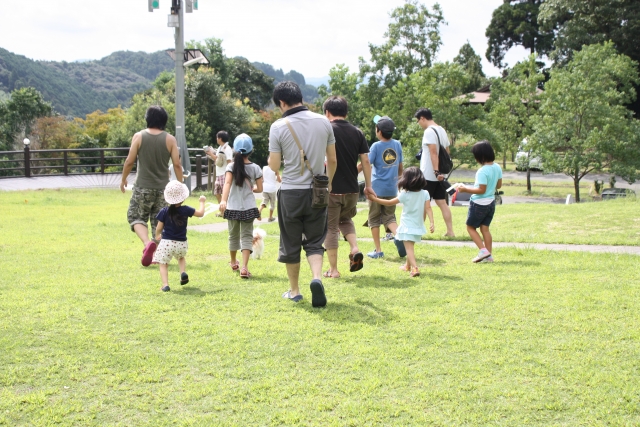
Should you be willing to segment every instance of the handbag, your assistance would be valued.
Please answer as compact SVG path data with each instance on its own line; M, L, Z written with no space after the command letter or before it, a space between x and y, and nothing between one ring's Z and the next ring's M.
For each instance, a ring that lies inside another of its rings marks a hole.
M218 150L217 157L215 161L215 165L220 168L221 168L227 165L227 157L222 148Z
M323 174L314 174L309 162L303 150L299 140L295 132L288 119L284 120L291 133L293 138L297 145L300 153L301 167L300 175L302 176L304 173L305 164L313 176L312 185L312 208L318 209L327 207L329 199L329 179L327 175Z

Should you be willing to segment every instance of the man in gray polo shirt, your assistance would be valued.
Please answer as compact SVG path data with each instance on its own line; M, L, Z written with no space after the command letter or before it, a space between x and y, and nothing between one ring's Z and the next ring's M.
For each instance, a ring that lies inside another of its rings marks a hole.
M269 166L274 172L278 172L284 158L285 162L277 203L278 219L280 230L280 244L278 261L286 264L290 290L284 293L283 297L298 303L302 298L299 288L300 254L303 247L313 275L310 285L313 307L321 307L326 305L326 298L321 280L324 250L323 245L327 232L327 208L311 208L313 175L325 173L325 155L326 157L326 173L329 178L329 192L337 164L334 134L330 123L324 116L311 112L302 103L302 94L297 84L286 80L275 86L273 100L283 113L282 118L272 124L269 137ZM287 124L293 128L313 172L306 167L297 144Z

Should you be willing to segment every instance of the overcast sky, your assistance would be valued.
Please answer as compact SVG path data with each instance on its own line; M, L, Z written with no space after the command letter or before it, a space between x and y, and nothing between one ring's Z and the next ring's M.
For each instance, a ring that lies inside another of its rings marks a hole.
M185 16L185 40L203 40L209 37L222 38L226 56L243 56L250 60L268 63L287 72L293 68L311 79L326 76L333 65L343 63L357 71L358 56L369 58L368 43L381 44L389 21L389 11L403 4L405 0L199 0L199 10ZM81 59L99 59L115 51L123 50L151 52L172 48L174 44L173 29L166 26L171 0L160 0L160 9L149 14L147 0L0 0L2 19L0 26L0 47L36 60L74 61ZM504 0L449 0L441 3L447 25L442 27L443 45L438 56L439 61L452 60L467 39L482 58L485 74L498 75L498 71L484 59L487 43L484 35L493 11ZM515 47L505 59L511 65L526 56L526 51ZM430 8L436 1L422 0Z

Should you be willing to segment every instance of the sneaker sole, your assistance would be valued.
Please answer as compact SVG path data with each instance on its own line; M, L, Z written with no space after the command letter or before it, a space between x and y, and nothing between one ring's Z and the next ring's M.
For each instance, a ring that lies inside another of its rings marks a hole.
M490 252L489 254L488 251L484 256L480 256L480 255L473 259L472 262L477 263L483 260L492 256Z
M327 305L327 300L325 295L324 288L321 282L317 280L313 280L310 285L310 289L312 294L312 307L323 307Z

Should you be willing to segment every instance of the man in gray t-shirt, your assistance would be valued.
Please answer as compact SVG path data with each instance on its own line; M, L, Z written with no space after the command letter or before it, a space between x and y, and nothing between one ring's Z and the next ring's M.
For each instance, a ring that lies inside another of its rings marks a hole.
M326 306L326 298L321 280L324 250L323 245L327 232L327 208L311 208L313 175L324 174L326 157L326 173L329 179L329 192L337 164L335 148L335 139L331 125L325 117L309 111L302 103L302 94L297 84L288 81L277 84L274 90L273 100L283 113L282 118L272 124L269 137L269 166L277 174L284 159L284 169L277 203L278 219L280 230L280 244L278 261L286 264L290 288L283 296L295 302L302 300L298 282L299 277L301 248L304 248L313 276L310 286L312 294L312 306L317 307ZM289 126L294 130L311 170L306 165Z

